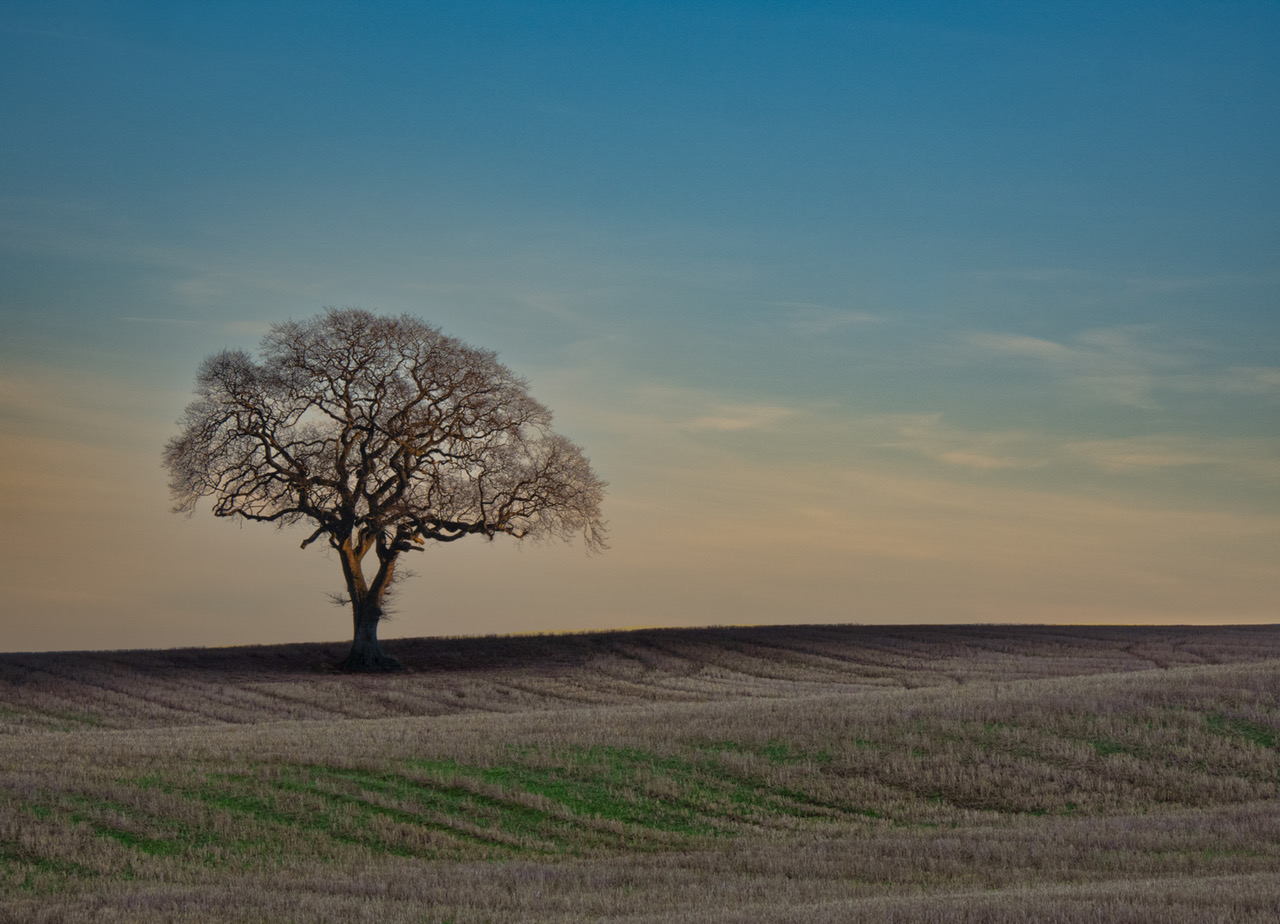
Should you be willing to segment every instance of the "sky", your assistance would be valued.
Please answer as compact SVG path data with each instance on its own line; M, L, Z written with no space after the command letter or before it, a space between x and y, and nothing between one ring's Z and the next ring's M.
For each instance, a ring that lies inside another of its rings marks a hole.
M339 562L296 530L173 514L160 453L189 400L199 360L225 347L253 350L272 323L346 306L421 317L464 341L499 352L608 482L609 551L471 539L414 555L381 637L778 623L1280 623L1280 4L1252 3L632 2L235 3L10 1L0 11L0 651L212 646L351 638L350 614L328 602L342 584Z

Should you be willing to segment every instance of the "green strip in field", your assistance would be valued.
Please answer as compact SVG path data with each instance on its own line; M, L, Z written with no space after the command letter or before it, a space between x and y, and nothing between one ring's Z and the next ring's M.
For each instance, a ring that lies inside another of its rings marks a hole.
M33 727L49 731L72 732L86 727L99 727L102 723L102 717L98 713L51 709L41 709L8 705L0 708L0 724L27 722Z
M150 856L170 856L184 854L216 842L213 835L194 831L185 823L152 817L116 800L94 800L84 796L74 795L68 798L79 808L67 816L74 824L86 824L98 835ZM157 826L169 830L174 836L160 837L137 830ZM110 817L110 821L104 820L104 816Z
M1113 741L1102 739L1078 739L1092 746L1099 757L1106 757L1116 754L1125 754L1133 756L1142 756L1141 751L1136 747Z
M725 836L733 834L742 823L761 823L778 814L800 818L830 818L840 816L879 817L879 813L817 800L793 788L769 785L763 779L732 771L714 757L691 759L624 748L603 747L567 748L543 752L533 748L515 749L517 761L490 767L464 766L452 761L410 761L409 765L445 779L470 779L496 785L508 791L534 794L561 805L565 811L586 821L608 820L638 831L655 831L685 837ZM766 759L812 760L782 744L761 755ZM706 750L748 752L730 742Z
M489 851L555 853L617 843L618 837L583 829L573 818L478 790L474 781L440 780L389 772L316 765L289 765L258 769L255 773L218 773L203 775L197 785L178 785L152 777L138 782L202 803L215 810L252 819L271 828L317 833L340 843L363 847L371 852L433 858L442 850L455 854L468 845ZM278 839L294 839L285 831L276 831Z
M1210 731L1224 737L1237 737L1246 739L1264 748L1275 750L1277 746L1277 733L1274 727L1255 722L1231 718L1223 713L1206 715L1205 720Z
M297 768L298 775L278 785L297 792L323 790L325 797L338 803L387 817L403 824L428 827L454 838L476 844L506 849L564 850L573 839L574 829L570 824L536 808L484 794L462 786L443 784L392 773L313 765Z
M564 815L580 821L611 820L631 827L688 836L711 835L718 833L685 798L673 789L661 796L645 791L644 782L637 778L644 766L652 789L671 779L674 769L667 759L609 748L574 749L558 756L564 759L551 766L522 762L489 767L467 766L451 761L408 761L407 766L445 780L482 782L514 794L531 793L562 807Z
M58 892L67 878L88 879L97 877L97 872L73 861L35 853L13 841L0 841L0 893L12 889L28 892L51 893Z
M674 754L619 747L510 747L494 763L470 765L447 759L411 759L367 767L281 762L178 768L115 780L99 792L66 792L27 802L23 809L38 824L80 826L113 845L110 862L118 875L131 875L139 859L176 857L206 865L251 867L293 856L336 859L346 849L411 858L505 858L523 854L580 856L593 851L664 851L781 824L792 829L798 820L827 823L886 819L880 807L863 807L807 793L807 781L822 776L831 759L823 752L812 754L781 741L749 747L727 741ZM24 869L65 876L54 860L43 866L24 853ZM12 848L0 856L7 869L17 856ZM7 874L6 888L14 888L15 877Z
M423 835L434 831L447 834L450 840L463 840L490 846L503 846L409 811L377 803L353 794L324 788L321 774L310 773L310 768L295 765L269 777L242 773L208 774L200 787L172 788L172 792L234 816L245 817L268 826L268 841L296 843L296 833L311 832L338 843L364 848L374 853L426 858L438 856L440 843ZM371 824L380 818L395 823L390 826Z

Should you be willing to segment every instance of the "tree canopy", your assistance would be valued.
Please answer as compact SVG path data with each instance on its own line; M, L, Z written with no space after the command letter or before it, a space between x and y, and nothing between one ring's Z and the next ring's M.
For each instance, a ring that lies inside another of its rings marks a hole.
M589 551L604 548L605 528L600 509L605 487L578 446L550 429L552 413L528 394L527 383L498 362L494 353L469 346L410 316L388 317L357 309L329 310L313 319L275 324L262 341L259 361L241 349L221 351L201 363L195 394L164 454L175 511L190 513L208 496L215 516L286 525L304 522L311 530L301 547L323 538L341 560L356 633L347 668L378 671L399 666L382 649L375 632L400 553L421 549L427 541L450 542L466 536L583 539ZM371 551L377 566L366 570L363 564Z

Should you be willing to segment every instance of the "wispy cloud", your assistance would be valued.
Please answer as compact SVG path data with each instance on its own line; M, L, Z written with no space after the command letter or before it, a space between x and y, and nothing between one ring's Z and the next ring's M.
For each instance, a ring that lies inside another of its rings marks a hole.
M1214 438L1189 434L1159 433L1100 439L1076 439L1046 430L1014 429L991 431L969 429L946 421L941 413L906 415L875 415L858 419L851 424L869 446L882 450L903 451L944 466L986 471L1013 470L1041 470L1056 480L1072 471L1091 470L1109 475L1126 476L1202 468L1216 470L1247 482L1264 483L1280 481L1280 437Z
M1120 439L1081 441L1066 444L1066 450L1090 464L1110 471L1119 472L1206 465L1221 461L1218 457L1186 438L1149 436Z
M982 470L1039 468L1045 464L1045 459L1036 451L1034 435L1024 430L1009 430L990 432L970 431L944 422L942 414L918 414L914 415L879 415L862 419L858 425L878 434L874 439L877 447L904 450L919 456L950 465Z
M1077 356L1076 352L1061 344L1040 338L1022 335L1002 333L972 333L964 335L963 341L982 350L1008 356L1050 360L1056 362L1070 362Z
M816 303L787 301L774 303L783 310L787 325L793 333L806 337L829 335L852 328L881 322L882 318L869 312L857 309L842 308Z
M696 430L731 431L768 429L796 414L795 409L771 405L739 405L726 404L715 406L709 414L684 421L682 425L687 429Z
M734 401L702 389L654 385L632 389L621 397L622 405L615 408L612 416L617 421L626 421L629 427L643 420L672 431L694 433L701 431L724 432L747 430L768 430L800 415L799 409L776 403Z
M171 396L168 392L133 388L117 380L73 370L50 370L30 366L10 368L0 375L0 451L11 449L15 438L20 435L34 435L72 442L80 446L79 455L96 451L105 445L118 446L155 441L162 426L167 428L169 414L162 410Z
M1247 395L1280 399L1280 367L1237 366L1226 369L1211 378L1200 383L1201 388L1230 394Z
M1223 370L1210 367L1192 348L1161 343L1155 331L1145 326L1087 330L1063 342L1011 333L970 332L959 337L962 347L976 351L986 362L997 356L1012 361L1037 363L1035 369L1064 381L1098 400L1143 409L1153 409L1159 406L1158 393L1171 390L1210 390L1230 377Z
M1153 470L1211 466L1229 471L1235 475L1280 482L1280 439L1211 439L1186 435L1156 434L1115 439L1075 441L1064 444L1063 448L1068 455L1107 472L1122 474L1142 474Z

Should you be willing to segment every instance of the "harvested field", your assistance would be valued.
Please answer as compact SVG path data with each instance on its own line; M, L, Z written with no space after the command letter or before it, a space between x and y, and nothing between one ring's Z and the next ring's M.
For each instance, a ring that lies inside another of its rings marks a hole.
M1280 635L1275 627L902 627L800 626L397 641L387 645L411 670L378 678L337 673L345 645L303 645L238 649L0 655L0 921L583 921L1274 921L1280 879Z

